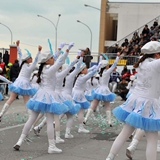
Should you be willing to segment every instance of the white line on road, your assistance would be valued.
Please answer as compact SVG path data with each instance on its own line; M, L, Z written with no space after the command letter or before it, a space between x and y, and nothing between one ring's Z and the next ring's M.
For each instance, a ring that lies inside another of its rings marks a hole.
M0 131L3 131L15 128L19 127L24 126L25 122L24 124L19 124L14 126L10 126L5 128L1 128Z

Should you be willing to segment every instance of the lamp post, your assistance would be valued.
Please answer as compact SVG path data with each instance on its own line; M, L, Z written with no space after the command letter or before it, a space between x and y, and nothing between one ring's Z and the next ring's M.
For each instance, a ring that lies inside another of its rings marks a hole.
M6 27L6 29L7 27L10 32L11 34L11 45L12 43L13 35L11 29L7 26L4 24L0 22L0 24Z
M92 32L89 26L82 22L78 20L77 21L77 22L82 24L86 26L89 30L91 35L90 44L90 50L92 50Z
M36 15L39 17L43 18L47 20L51 23L52 23L53 27L54 25L55 31L55 51L57 48L57 30L59 21L61 14L58 14L58 17L56 25L49 19L41 15Z
M88 7L93 8L100 11L100 9L96 7L91 6L86 4L83 5L86 7Z

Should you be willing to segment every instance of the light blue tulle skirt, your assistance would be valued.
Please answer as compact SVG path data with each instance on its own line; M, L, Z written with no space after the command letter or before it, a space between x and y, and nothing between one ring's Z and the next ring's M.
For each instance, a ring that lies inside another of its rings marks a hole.
M131 94L127 100L121 105L115 108L113 111L114 116L120 121L128 124L136 128L139 128L146 131L160 131L160 109L158 100L154 99L149 99L136 96L132 94Z
M0 93L0 102L3 98L3 96L1 92Z
M72 104L70 100L67 100L61 99L62 97L51 89L48 89L40 88L34 96L28 101L27 106L28 108L37 112L46 113L46 112L53 113L58 115L63 114L67 112L72 108Z
M84 102L80 102L74 101L75 103L80 105L82 109L88 109L90 106L90 102L86 101Z
M32 96L37 92L37 89L32 87L32 86L29 81L25 79L19 79L21 78L17 79L16 80L13 84L9 84L9 89L10 91L18 94L19 95L23 95L21 96L25 95Z
M111 92L105 94L103 93L97 93L94 89L92 93L94 99L95 99L103 101L107 101L111 102L115 100L116 96L117 95Z
M128 92L126 96L127 99L131 94L131 92Z

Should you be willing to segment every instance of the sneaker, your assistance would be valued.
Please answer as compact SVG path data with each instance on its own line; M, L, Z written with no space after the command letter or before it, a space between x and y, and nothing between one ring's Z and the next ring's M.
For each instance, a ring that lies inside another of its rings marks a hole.
M35 126L33 130L36 135L39 136L41 128L40 130L40 127L36 126L36 128Z
M74 138L74 136L72 134L68 133L66 133L65 136L66 139Z
M56 143L64 143L65 141L59 137L56 137Z
M78 133L89 133L90 131L84 128L79 128L78 131Z

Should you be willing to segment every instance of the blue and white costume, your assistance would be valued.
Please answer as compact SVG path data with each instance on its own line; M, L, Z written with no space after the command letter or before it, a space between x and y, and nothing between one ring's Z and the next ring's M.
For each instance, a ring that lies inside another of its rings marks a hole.
M69 109L70 107L69 111L73 106L74 108L74 106L71 99L66 99L62 94L63 85L63 81L64 79L75 64L77 61L77 59L74 60L74 61L69 64L71 65L68 65L65 69L65 66L68 64L63 64L62 67L62 69L59 69L56 73L56 83L55 90L58 94L60 98L61 96L61 100L62 100L64 104L68 105ZM63 68L64 67L64 70Z
M48 112L53 113L58 115L62 114L66 112L70 109L67 105L64 104L60 96L55 92L56 80L56 73L60 67L61 67L65 60L68 54L68 52L66 52L56 61L54 65L51 66L49 65L44 66L41 76L42 76L42 80L40 84L40 87L36 94L28 101L27 106L28 108L37 112L41 112L43 113Z
M98 87L95 89L93 89L93 95L94 99L100 100L103 101L110 101L110 102L114 101L114 100L116 96L115 94L111 92L108 86L109 81L110 77L110 75L116 66L119 59L118 55L115 61L112 66L108 69L106 71L106 68L103 72L102 77L100 77L100 83L99 87Z
M146 60L141 63L138 69L138 73L137 82L136 86L132 93L126 101L126 102L121 105L117 107L113 110L113 114L117 117L116 118L123 122L127 123L132 126L136 128L141 128L142 130L149 131L159 131L160 129L160 110L159 103L158 99L160 95L160 85L156 85L154 84L159 84L160 78L160 69L159 71L160 65L160 59L156 60L151 58L147 58Z
M76 75L80 72L80 68L83 58L84 57L81 57L78 62L73 72L72 72L66 76L65 85L63 88L62 93L62 94L64 98L69 100L72 101L72 102L74 105L69 111L70 114L74 114L78 113L81 106L79 104L75 104L72 98L72 91L73 85Z
M11 84L13 83L4 77L0 75L0 80L1 80L9 84ZM0 93L0 102L3 98L3 96L1 92Z
M38 52L35 59L33 63L31 64L24 63L22 67L18 77L13 84L10 85L9 88L10 91L18 94L19 95L23 95L21 96L25 95L32 96L36 93L37 89L33 88L30 82L30 78L31 74L35 67L37 63L40 52ZM21 65L22 58L22 54L20 49L19 46L17 47L20 60L19 59Z
M86 85L85 96L88 101L92 101L94 98L92 92L93 89L97 88L99 84L99 80L94 76L92 77L91 77L88 81L87 79ZM90 79L92 78L92 80Z
M76 103L80 104L82 109L88 109L90 105L90 104L89 100L88 102L84 94L86 86L86 81L92 77L97 71L97 69L93 69L93 70L86 74L87 75L83 74L80 74L75 83L72 94L73 98L73 99L75 102Z

